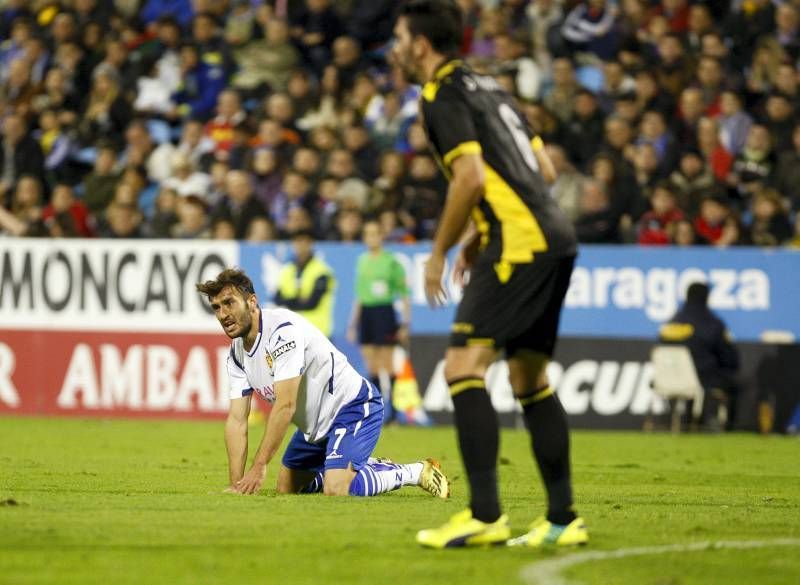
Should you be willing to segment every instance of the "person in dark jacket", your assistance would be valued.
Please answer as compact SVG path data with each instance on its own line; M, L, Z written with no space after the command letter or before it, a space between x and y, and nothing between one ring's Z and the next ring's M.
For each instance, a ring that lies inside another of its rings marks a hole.
M708 308L709 287L706 283L696 282L689 286L685 303L670 321L663 325L660 330L660 342L685 345L689 349L700 381L705 391L702 419L703 426L715 424L717 410L721 399L727 401L728 409L727 425L729 431L734 420L737 387L735 378L739 365L739 356L723 321Z
M38 143L28 132L27 125L23 117L13 113L5 119L0 134L0 204L10 208L11 196L20 177L27 175L38 177L44 177L44 158L41 148Z

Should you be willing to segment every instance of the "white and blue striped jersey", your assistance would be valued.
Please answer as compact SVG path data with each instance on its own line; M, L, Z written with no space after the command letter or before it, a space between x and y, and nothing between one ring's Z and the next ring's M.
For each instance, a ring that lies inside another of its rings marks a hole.
M282 308L270 309L262 308L260 312L258 337L250 351L245 351L242 337L233 340L227 362L231 400L240 399L255 393L270 403L275 401L275 382L302 376L293 421L304 434L307 441L314 443L326 437L334 419L342 407L357 397L364 379L348 362L347 358L311 323L295 312Z

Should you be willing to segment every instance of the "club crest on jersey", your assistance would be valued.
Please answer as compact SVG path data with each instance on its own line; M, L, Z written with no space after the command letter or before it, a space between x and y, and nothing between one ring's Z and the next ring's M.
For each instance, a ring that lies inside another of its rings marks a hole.
M272 353L272 358L276 360L282 355L296 348L296 341L290 341L275 349Z
M268 350L265 350L265 357L267 365L270 370L273 369L273 357Z

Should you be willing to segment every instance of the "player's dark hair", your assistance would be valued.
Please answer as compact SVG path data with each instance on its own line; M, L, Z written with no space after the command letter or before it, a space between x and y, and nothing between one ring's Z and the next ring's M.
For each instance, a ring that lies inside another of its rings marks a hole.
M221 293L223 289L230 286L236 288L245 298L255 293L253 284L250 278L245 274L243 270L235 268L230 268L222 271L215 279L196 284L196 290L202 294L207 296L209 300L215 297Z
M405 17L412 36L422 36L427 38L436 52L446 55L454 55L458 53L463 37L463 18L460 8L451 0L411 0L400 8L398 16Z
M709 294L709 287L706 283L700 282L695 282L688 287L687 294L687 303L703 306L706 306Z

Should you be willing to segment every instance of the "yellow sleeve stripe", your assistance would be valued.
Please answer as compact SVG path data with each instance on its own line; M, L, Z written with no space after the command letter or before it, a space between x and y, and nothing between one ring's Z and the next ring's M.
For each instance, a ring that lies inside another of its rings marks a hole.
M548 387L532 395L519 399L521 405L524 406L538 402L554 394L554 390L550 387Z
M444 155L443 162L446 167L450 167L452 162L459 157L468 154L482 154L482 149L480 143L476 141L469 141L460 144Z

